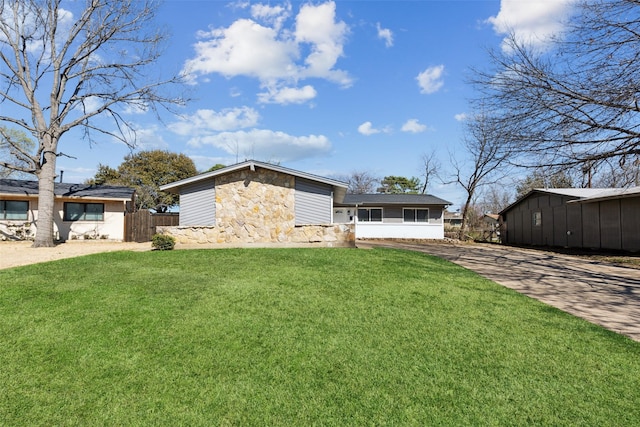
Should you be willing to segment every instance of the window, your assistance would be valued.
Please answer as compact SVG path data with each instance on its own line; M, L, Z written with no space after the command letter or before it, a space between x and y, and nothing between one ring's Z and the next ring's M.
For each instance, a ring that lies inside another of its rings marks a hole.
M382 208L358 208L358 222L382 222Z
M533 212L533 225L537 227L541 226L542 224L542 219L541 212Z
M64 221L104 221L104 204L100 203L80 203L64 202Z
M28 220L28 211L29 205L28 201L22 201L4 200L0 202L0 219L11 220Z
M404 222L428 222L429 214L429 209L404 208L403 211L403 218Z

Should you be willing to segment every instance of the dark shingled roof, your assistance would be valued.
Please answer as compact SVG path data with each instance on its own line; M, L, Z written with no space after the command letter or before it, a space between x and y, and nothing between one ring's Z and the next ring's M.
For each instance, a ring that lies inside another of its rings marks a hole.
M415 205L451 205L452 203L432 195L426 194L347 194L341 204L344 205L354 206L357 204L358 206L389 205L402 205L406 206Z
M69 183L55 183L54 194L59 197L78 197L102 199L111 199L130 200L134 192L133 188L123 186L101 185L73 184ZM34 181L7 179L0 179L0 194L12 194L26 196L38 196L38 182Z

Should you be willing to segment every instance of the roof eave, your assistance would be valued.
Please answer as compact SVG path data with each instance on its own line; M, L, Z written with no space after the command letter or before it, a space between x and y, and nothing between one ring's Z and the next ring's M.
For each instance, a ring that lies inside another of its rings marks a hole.
M339 196L344 192L343 198L346 193L348 185L340 181L335 180L283 167L278 165L274 165L253 160L251 160L201 174L178 181L160 186L160 190L175 193L179 192L179 188L185 185L216 177L247 168L253 171L257 167L295 176L310 180L324 183L330 185L334 188L334 197Z

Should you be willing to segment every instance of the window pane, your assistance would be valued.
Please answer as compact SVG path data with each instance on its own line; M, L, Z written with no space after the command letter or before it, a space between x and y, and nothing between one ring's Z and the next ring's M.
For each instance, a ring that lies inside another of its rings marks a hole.
M382 209L371 209L370 211L370 215L371 221L382 222Z
M84 215L84 205L79 203L64 203L64 221L75 221L82 220Z
M416 213L416 218L417 222L428 222L428 209L418 209Z
M24 220L28 219L28 201L3 201L5 213L5 218L11 220Z
M103 219L104 205L97 203L90 203L85 205L85 215L84 219L88 221L102 221Z
M366 222L369 221L369 211L366 209L358 209L358 221L362 222Z
M541 226L542 223L541 212L534 212L533 215L533 225L536 226Z
M414 222L415 220L415 209L405 209L404 208L403 213L404 222Z

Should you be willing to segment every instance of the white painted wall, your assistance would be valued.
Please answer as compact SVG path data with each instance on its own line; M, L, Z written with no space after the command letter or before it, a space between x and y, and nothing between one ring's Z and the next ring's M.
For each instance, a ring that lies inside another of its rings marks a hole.
M385 238L408 239L444 239L444 228L442 222L434 224L430 223L383 223L357 222L355 229L356 238Z
M57 213L54 228L54 233L58 232L60 240L84 239L85 235L93 239L124 240L124 216L125 204L121 201L94 201L82 199L80 200L73 200L73 202L88 203L104 203L104 221L63 221L63 201L56 200L55 205Z

